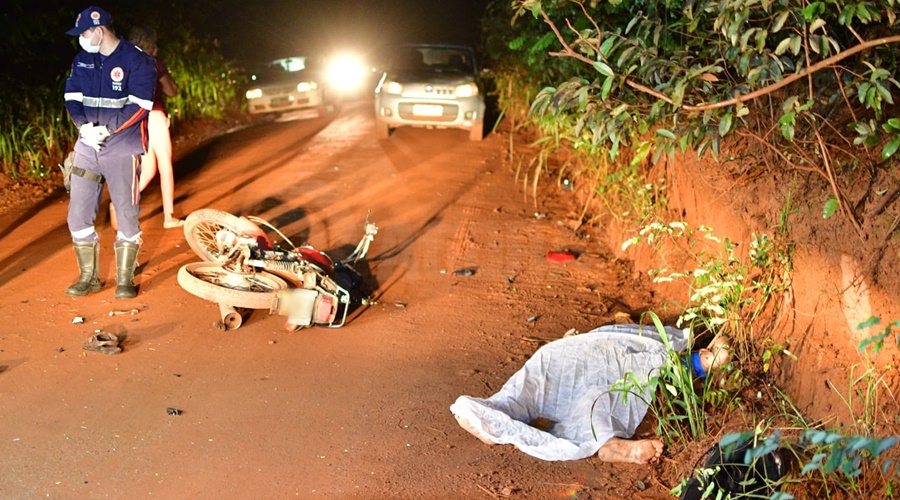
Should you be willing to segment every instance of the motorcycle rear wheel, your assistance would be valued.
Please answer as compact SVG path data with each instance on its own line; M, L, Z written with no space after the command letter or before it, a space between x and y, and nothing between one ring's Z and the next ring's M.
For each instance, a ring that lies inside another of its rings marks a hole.
M256 238L258 246L264 249L271 248L270 242L263 231L257 225L245 218L235 216L229 213L213 209L202 209L192 212L187 218L184 225L184 233L188 244L200 258L208 262L221 262L224 257L217 244L216 235L220 230L226 230L240 236L250 236Z
M180 268L177 277L179 285L191 294L203 299L232 307L254 309L265 309L272 310L276 306L277 296L275 292L288 288L287 283L279 277L265 271L247 274L238 273L225 269L220 263L199 262L187 264Z

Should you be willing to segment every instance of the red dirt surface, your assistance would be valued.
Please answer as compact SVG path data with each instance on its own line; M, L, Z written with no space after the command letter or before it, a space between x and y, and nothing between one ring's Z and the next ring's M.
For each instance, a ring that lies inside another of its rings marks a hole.
M688 471L698 453L665 458L662 466L604 464L595 459L545 463L508 446L488 447L458 427L448 408L459 395L491 396L541 344L574 329L585 331L648 307L653 298L634 283L635 275L624 262L616 261L598 234L570 229L577 216L568 192L536 204L514 183L512 169L504 163L505 139L491 134L482 142L470 142L463 131L400 129L387 142L375 139L370 102L350 103L339 115L262 124L176 147L176 209L182 216L205 207L268 219L296 244L306 242L340 259L360 237L367 211L380 228L368 260L378 300L339 329L312 328L290 333L283 329L284 318L256 310L237 331L217 330L217 306L186 293L175 281L179 267L197 260L179 229L163 229L158 184L152 183L142 199L143 245L138 273L139 295L134 300L114 300L113 233L104 210L100 215L102 291L87 297L70 297L63 293L78 273L66 225L67 196L58 188L52 196L10 204L0 218L0 464L0 498L109 498L666 498L669 485L660 483L659 467ZM82 342L99 329L123 337L122 354L108 355L82 350ZM548 261L548 251L571 251L578 259L568 262ZM470 277L453 273L462 267L476 271Z
M236 331L217 330L218 308L183 291L175 279L179 267L197 260L179 229L163 229L158 184L152 183L142 200L143 245L136 300L115 301L111 227L104 209L100 215L102 292L81 299L64 295L78 273L65 221L67 198L62 188L41 181L0 182L0 498L127 498L141 496L185 498L670 498L668 492L722 433L753 428L735 413L710 420L710 437L680 450L667 450L659 464L645 465L604 464L595 459L545 463L508 446L487 446L458 427L448 408L459 395L490 396L543 344L574 328L581 332L650 310L671 314L685 293L654 287L645 271L659 265L647 249L621 254L622 235L613 221L581 226L584 186L565 191L544 178L536 202L507 159L508 135L490 133L484 142L470 142L463 131L400 129L387 141L376 141L370 102L356 102L335 115L250 124L181 124L176 141L176 210L182 217L202 207L268 219L296 244L308 243L338 259L346 256L361 235L366 214L381 228L367 260L377 301L338 329L311 328L292 333L283 330L284 318L255 310ZM787 346L795 357L775 357L770 382L785 388L809 422L852 423L861 412L859 397L852 412L842 398L865 386L852 384L864 367L856 344L868 334L853 327L872 314L892 322L900 313L896 301L900 255L886 239L861 245L845 222L821 219L819 198L828 198L818 179L777 173L750 179L736 178L716 167L685 157L661 169L674 219L711 226L717 236L747 245L753 234L776 232L783 209L796 243L791 286L774 321L772 341ZM900 391L892 336L883 352L871 357L882 388ZM82 342L98 329L124 337L122 354L110 356L81 350ZM879 398L876 437L896 433L896 401ZM772 395L769 383L742 394L747 404L762 405L755 394Z

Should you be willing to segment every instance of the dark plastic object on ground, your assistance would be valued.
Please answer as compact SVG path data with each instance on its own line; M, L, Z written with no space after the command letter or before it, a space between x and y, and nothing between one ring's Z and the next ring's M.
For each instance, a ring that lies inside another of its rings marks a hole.
M703 469L711 471L708 475L700 475L689 480L680 498L682 500L699 500L719 498L719 494L724 498L767 498L775 492L781 478L786 475L788 467L788 451L784 449L777 449L746 463L745 458L746 452L754 447L753 439L748 439L735 445L724 447L717 443L708 451L709 455L704 462ZM703 495L709 490L708 496Z

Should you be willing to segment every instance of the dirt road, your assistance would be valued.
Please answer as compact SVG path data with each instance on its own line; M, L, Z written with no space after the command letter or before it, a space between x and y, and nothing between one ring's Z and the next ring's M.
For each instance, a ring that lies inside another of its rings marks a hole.
M182 215L206 207L268 219L296 243L307 242L339 259L360 236L367 211L381 229L370 252L378 302L338 329L283 330L284 318L257 311L237 331L216 331L217 307L182 291L175 278L180 266L197 260L178 229L163 230L158 185L152 183L142 202L143 243L136 300L114 300L113 231L105 218L97 223L101 234L101 292L77 299L63 292L78 274L65 222L65 195L0 219L0 498L564 498L666 498L650 466L604 464L592 459L573 462L542 462L507 446L488 447L461 430L447 408L459 395L490 396L533 354L542 339L555 339L571 328L585 331L611 320L616 311L641 308L642 297L627 296L627 271L607 262L603 244L567 228L569 210L564 199L535 207L514 183L512 171L503 161L505 140L491 135L482 143L469 142L464 131L400 129L387 142L375 139L370 101L348 104L339 115L266 124L231 132L177 158L176 208ZM122 335L124 351L116 356L82 351L81 343L97 329ZM548 250L578 251L577 262L547 262ZM111 311L135 308L139 313L110 316ZM452 273L459 268L475 268L472 277Z

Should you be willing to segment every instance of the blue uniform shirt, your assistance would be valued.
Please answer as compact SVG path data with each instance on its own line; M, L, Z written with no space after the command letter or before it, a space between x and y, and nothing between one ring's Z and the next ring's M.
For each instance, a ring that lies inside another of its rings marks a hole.
M119 44L110 55L92 54L81 49L73 60L72 69L65 86L65 106L71 118L77 127L89 122L107 126L112 135L103 142L98 156L126 156L143 154L146 150L146 118L152 106L157 77L153 58L125 39L120 39ZM91 147L78 141L74 151L83 154L95 154Z

